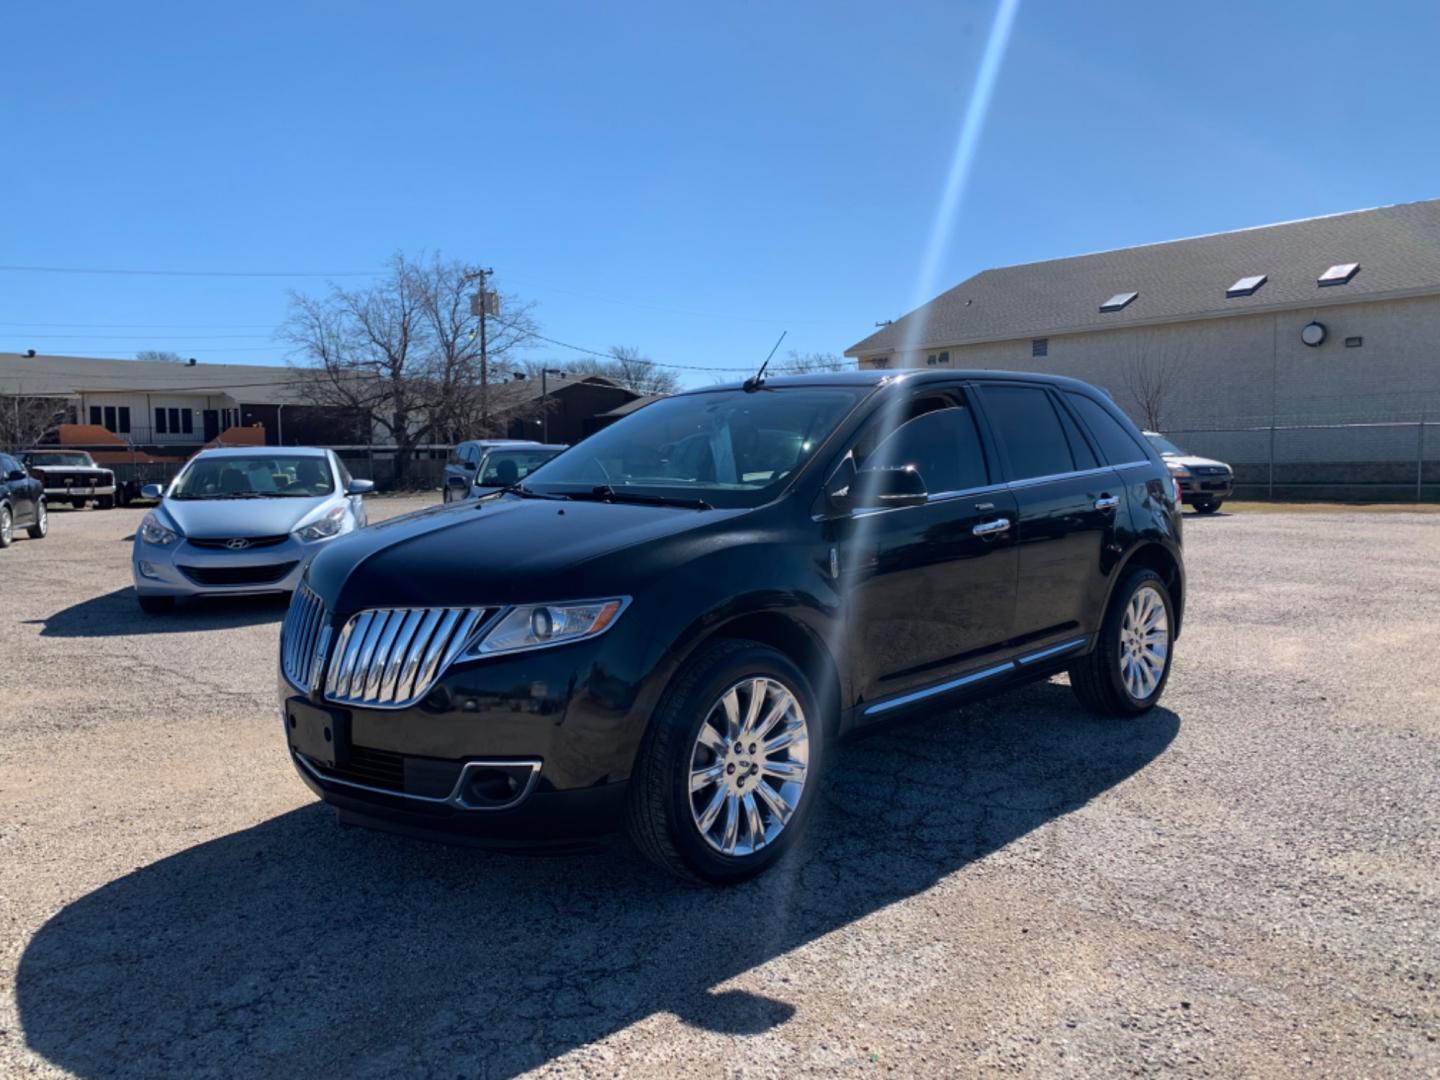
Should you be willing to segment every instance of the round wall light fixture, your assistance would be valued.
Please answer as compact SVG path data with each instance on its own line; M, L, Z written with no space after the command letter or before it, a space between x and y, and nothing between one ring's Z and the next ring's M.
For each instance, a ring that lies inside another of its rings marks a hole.
M1324 324L1317 321L1311 321L1302 328L1300 334L1301 341L1306 345L1312 347L1317 347L1323 343L1327 336L1327 329Z

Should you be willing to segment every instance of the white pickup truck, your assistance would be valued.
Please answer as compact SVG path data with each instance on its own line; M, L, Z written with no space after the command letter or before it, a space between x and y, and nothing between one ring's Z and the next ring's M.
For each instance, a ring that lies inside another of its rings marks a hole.
M117 488L115 474L110 470L96 465L88 452L68 449L36 449L23 454L21 460L34 477L41 481L48 503L53 506L65 501L75 508L83 508L88 501L94 501L100 510L110 509L117 505Z

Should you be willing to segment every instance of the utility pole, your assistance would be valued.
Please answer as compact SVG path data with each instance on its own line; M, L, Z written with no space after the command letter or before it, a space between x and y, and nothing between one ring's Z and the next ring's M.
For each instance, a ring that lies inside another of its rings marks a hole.
M541 367L542 393L541 399L542 417L542 442L548 443L548 401L547 376L552 374L563 377L567 374L563 371Z
M479 292L471 297L471 314L479 316L480 354L480 401L482 434L488 437L489 433L488 389L488 360L487 317L491 312L492 296L488 289L488 277L494 273L492 268L477 270L473 276L478 278L480 286ZM493 314L498 314L498 303L497 309Z

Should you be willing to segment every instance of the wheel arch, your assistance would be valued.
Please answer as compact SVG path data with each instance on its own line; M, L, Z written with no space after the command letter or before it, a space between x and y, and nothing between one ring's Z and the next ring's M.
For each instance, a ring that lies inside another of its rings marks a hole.
M838 666L829 647L807 624L781 611L767 610L740 615L716 628L704 640L729 639L752 640L776 649L796 663L811 681L813 691L818 697L827 737L838 731L841 708L841 685Z
M1142 567L1152 570L1161 578L1170 594L1175 613L1174 637L1178 639L1182 628L1185 599L1185 588L1184 575L1178 558L1166 545L1156 542L1148 542L1140 545L1127 555L1114 574L1106 601L1107 612L1116 586L1125 572L1134 567Z

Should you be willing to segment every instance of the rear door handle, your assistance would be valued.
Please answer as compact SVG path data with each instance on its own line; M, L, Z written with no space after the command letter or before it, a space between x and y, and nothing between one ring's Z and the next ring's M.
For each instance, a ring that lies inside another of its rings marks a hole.
M1117 497L1107 495L1096 499L1093 505L1096 510L1106 511L1118 508L1120 499Z
M973 535L982 537L1001 534L1008 531L1011 526L1010 519L1000 518L996 520L975 525L972 530Z

